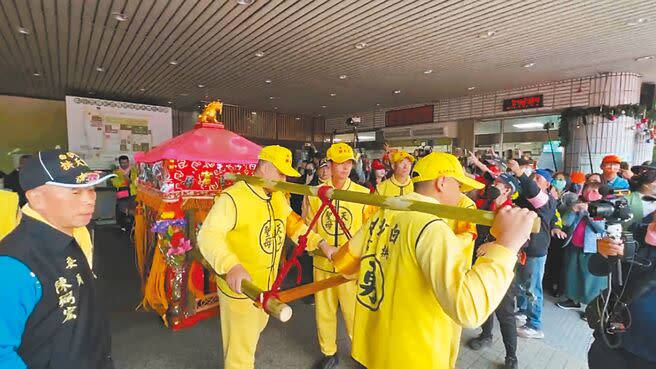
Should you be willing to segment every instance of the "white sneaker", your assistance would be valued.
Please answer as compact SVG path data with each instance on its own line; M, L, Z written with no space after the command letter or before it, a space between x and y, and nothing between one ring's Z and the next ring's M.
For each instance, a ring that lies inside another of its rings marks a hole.
M527 316L524 314L516 314L515 317L516 324L519 328L520 327L526 324L527 320Z
M543 339L544 335L543 331L538 330L528 327L525 324L524 326L517 328L517 332L518 336L525 338L539 339Z

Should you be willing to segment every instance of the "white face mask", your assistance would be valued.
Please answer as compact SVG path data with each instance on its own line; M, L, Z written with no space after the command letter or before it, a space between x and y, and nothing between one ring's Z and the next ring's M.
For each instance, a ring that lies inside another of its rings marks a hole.
M531 168L525 168L523 171L526 176L530 176L533 172L533 169Z
M380 170L376 170L375 173L378 177L384 177L386 175L386 171L383 169L378 169Z

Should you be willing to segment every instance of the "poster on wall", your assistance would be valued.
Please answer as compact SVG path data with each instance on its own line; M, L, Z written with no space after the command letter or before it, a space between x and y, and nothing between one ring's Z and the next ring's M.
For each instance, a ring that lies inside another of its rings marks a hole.
M166 107L114 101L71 96L66 96L66 109L69 150L79 153L92 169L109 169L113 166L120 155L127 155L132 159L135 152L149 150L172 137L172 113L170 108Z

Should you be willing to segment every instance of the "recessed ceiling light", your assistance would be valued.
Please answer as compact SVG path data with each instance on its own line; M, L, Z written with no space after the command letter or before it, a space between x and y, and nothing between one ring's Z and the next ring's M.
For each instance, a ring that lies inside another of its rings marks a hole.
M145 88L141 88L139 89L141 92L145 92L147 90Z
M376 106L380 106L380 103L376 103Z
M37 72L33 73L34 78L35 77L37 77L41 76L41 74Z
M394 94L400 94L401 92L401 90L396 90L395 89Z
M638 18L629 21L625 23L625 25L630 26L634 26L643 24L649 22L649 19L647 18Z
M28 35L32 33L31 32L28 28L23 27L19 27L18 30L18 32L24 35Z
M261 51L259 51L254 54L257 57L261 57L265 56L265 53Z
M328 107L325 105L320 106L325 109L326 108Z
M257 112L253 111L250 113L253 115L257 115Z
M96 67L95 71L96 70L98 72L103 72L105 71L103 67Z
M472 91L476 89L476 87L474 86L472 86L467 88L469 89L467 90Z
M271 84L272 82L272 80L270 79L266 79L264 82L268 84Z
M278 109L277 105L275 108L274 106L274 110L278 110Z
M188 93L181 93L180 96L184 96L185 97L189 95Z
M363 49L367 47L369 45L365 42L358 42L360 43L356 43L355 46L356 49Z
M434 71L432 69L428 69L423 72L425 74L430 74Z
M300 120L301 118L300 117L296 117L295 120Z
M274 100L276 98L273 96L269 96L270 101L271 100Z
M198 84L199 89L200 88L204 88L206 86L203 84Z
M530 68L535 66L535 63L534 63L530 62L532 63L527 63L522 66L525 68Z
M330 93L331 98L332 97L335 97L336 95L336 93Z
M114 19L120 22L124 22L128 20L129 18L128 16L123 13L117 12L112 12L112 15Z
M635 61L642 61L651 60L655 58L653 55L648 55L650 56L644 56L636 58Z
M172 101L168 101L168 104L171 105L172 103Z
M169 64L174 66L178 65L178 61L174 60L170 60L172 61L169 61Z
M493 31L489 30L491 31L486 31L478 34L478 37L484 39L492 37L496 35L496 31Z
M89 91L88 93L89 95L93 95L94 93L94 91Z
M340 79L344 80L345 79L349 76L346 75L340 75L339 78Z
M242 5L252 5L254 2L254 0L236 0L237 4Z

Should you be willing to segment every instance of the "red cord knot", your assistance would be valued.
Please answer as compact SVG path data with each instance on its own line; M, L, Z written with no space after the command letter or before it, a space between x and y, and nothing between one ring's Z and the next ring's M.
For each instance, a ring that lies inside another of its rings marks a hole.
M327 203L330 202L330 198L328 196L328 192L332 190L332 187L323 185L325 186L323 186L319 187L318 192L318 194L317 194L319 198L323 203Z

